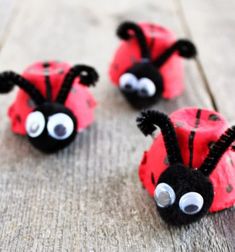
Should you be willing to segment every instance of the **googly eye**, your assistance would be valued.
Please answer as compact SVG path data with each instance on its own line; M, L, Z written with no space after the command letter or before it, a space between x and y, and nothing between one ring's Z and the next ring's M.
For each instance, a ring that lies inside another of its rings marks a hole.
M199 193L195 192L190 192L185 194L180 198L179 205L180 209L186 214L189 215L193 215L199 212L202 208L204 203L204 199L203 198Z
M153 96L156 92L156 87L153 82L153 81L149 80L151 79L146 78L142 78L139 80L138 91L139 96L145 97L149 97Z
M126 92L131 92L129 93L136 91L137 89L138 82L137 78L132 74L130 73L126 73L122 75L119 80L121 90L125 91Z
M163 208L167 207L171 205L175 202L175 197L176 199L175 193L172 187L169 185L165 183L162 183L158 184L154 192L154 198L156 202L159 207Z
M63 113L58 113L49 117L47 128L49 135L55 139L59 140L63 140L68 138L72 133L74 129L74 124L72 118L67 115Z
M45 121L44 115L40 112L39 111L35 111L35 112L30 113L26 119L26 131L28 135L29 136L33 138L38 137L43 131L45 127L46 122Z

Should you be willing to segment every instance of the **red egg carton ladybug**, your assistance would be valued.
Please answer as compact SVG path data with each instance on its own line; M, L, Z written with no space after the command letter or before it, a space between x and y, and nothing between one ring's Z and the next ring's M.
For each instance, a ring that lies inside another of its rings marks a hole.
M110 66L109 73L111 81L120 88L120 90L129 102L132 105L137 108L141 108L149 106L153 104L161 97L167 99L171 99L181 94L184 89L183 67L181 57L188 58L196 57L196 49L193 43L188 40L183 39L177 40L172 32L167 29L155 24L145 23L137 24L133 22L122 22L117 30L118 37L123 40L120 46L117 50Z
M199 219L209 211L213 212L225 209L231 207L235 204L235 154L231 145L235 140L235 126L228 128L228 125L224 118L218 113L210 110L194 108L184 108L173 113L169 116L157 111L146 111L137 119L138 125L141 131L146 135L152 134L158 125L162 132L156 137L149 151L145 152L139 168L139 176L143 185L154 198L160 215L167 223L174 225L188 224Z
M93 114L96 103L93 97L88 90L88 86L94 85L98 78L98 74L92 67L84 65L76 65L72 67L66 63L55 61L49 62L38 62L28 67L24 72L22 76L12 71L8 71L0 73L0 93L5 93L10 92L12 88L16 85L20 87L16 99L10 107L8 113L11 121L12 131L18 134L27 135L30 142L39 150L46 153L51 153L63 148L73 141L77 133L87 127L93 122L94 118Z

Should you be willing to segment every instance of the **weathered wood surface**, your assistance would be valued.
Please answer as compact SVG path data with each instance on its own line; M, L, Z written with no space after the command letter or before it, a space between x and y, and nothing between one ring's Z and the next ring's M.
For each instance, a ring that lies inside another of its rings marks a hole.
M234 44L235 38L235 31L234 27L235 21L235 1L221 1L217 0L213 1L207 0L201 0L197 1L189 0L178 0L179 5L185 17L185 22L187 25L194 40L200 48L200 62L205 73L212 94L215 100L218 110L228 118L230 122L235 123L235 118L233 108L235 104L234 99L234 88L235 72L234 68L235 64L235 48Z
M8 31L10 27L10 22L14 17L14 13L13 8L15 1L11 0L0 0L0 48Z
M6 111L15 94L0 97L0 115L1 120L0 135L1 142L0 153L1 158L0 179L0 251L235 251L235 232L233 228L235 217L234 209L207 216L198 223L182 228L171 228L164 224L156 213L153 201L142 188L138 179L137 168L143 152L151 143L151 139L145 139L136 128L135 119L138 113L130 108L118 91L110 85L107 75L107 69L110 58L118 43L114 35L116 27L120 21L127 19L139 21L144 20L158 22L173 29L179 37L191 35L199 45L200 58L198 63L186 62L186 80L187 90L183 96L171 102L161 101L156 107L168 113L183 106L213 107L214 98L219 107L230 119L234 90L225 91L221 83L212 81L217 76L232 84L232 73L228 76L225 64L221 64L221 72L218 66L213 72L213 66L219 58L223 62L223 55L227 55L226 65L231 57L231 70L233 66L231 51L234 39L219 51L215 51L203 39L208 33L213 44L212 30L217 30L206 18L207 13L201 12L210 1L188 1L168 0L160 1L142 0L98 1L66 0L24 0L17 6L17 14L4 41L0 55L0 70L11 69L19 71L32 62L39 59L59 59L73 62L83 62L96 66L102 78L96 88L92 91L99 103L96 114L96 123L77 138L75 142L66 149L55 155L45 156L39 153L28 144L25 138L15 136L10 131ZM229 4L218 10L214 6L210 13L212 19L220 25L219 18L221 14L225 23L228 22L232 31L234 21L232 15L222 15L227 11L231 13L231 8ZM212 98L208 92L208 85L215 94ZM1 0L0 5L1 13L5 1Z

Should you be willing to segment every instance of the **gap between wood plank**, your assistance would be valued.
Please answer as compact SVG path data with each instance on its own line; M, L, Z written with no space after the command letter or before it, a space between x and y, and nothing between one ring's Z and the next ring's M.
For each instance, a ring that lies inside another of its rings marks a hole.
M195 62L202 79L204 85L209 97L212 104L212 106L215 111L219 111L217 103L212 91L207 77L203 67L199 58L200 57L196 57ZM176 8L176 10L179 14L180 21L184 30L185 34L190 38L192 39L192 34L187 22L182 5L182 4L181 0L175 0Z
M8 17L6 22L5 27L3 30L3 32L0 38L0 54L4 45L7 40L8 36L9 35L15 20L18 15L20 7L19 8L20 4L23 5L23 3L22 1L18 1L12 0L13 4L12 4L13 6L11 10L10 9L9 17Z

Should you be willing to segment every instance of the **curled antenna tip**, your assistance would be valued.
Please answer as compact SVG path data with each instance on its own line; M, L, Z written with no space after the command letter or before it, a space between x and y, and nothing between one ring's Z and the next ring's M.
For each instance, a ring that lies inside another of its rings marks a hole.
M126 40L130 39L130 34L128 33L128 29L132 28L133 26L137 26L136 23L129 21L125 21L121 23L118 27L116 33L119 38Z
M95 86L96 82L99 80L99 76L95 69L91 67L90 66L89 71L85 72L87 71L85 71L81 73L80 80L82 84L85 84L89 86Z
M10 71L8 71L0 73L0 93L2 93L2 94L10 92L13 88L14 87L14 83L11 81L10 80L10 76L14 75L12 74L15 74Z
M186 39L182 39L180 40L176 41L179 52L180 56L184 57L185 58L191 58L196 57L197 53L197 50L194 44L190 41Z
M155 114L155 111L148 110L146 111L142 111L139 117L137 117L136 122L137 122L137 126L142 132L145 136L150 135L152 135L155 130L156 130L156 126L155 126L152 121L152 117L153 111Z

